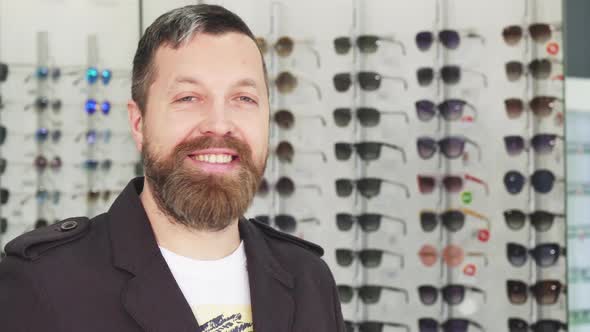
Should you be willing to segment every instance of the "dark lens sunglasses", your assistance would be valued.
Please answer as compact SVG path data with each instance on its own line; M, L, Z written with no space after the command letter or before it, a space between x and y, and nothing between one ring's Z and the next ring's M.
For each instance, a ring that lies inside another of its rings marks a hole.
M523 75L531 75L534 79L538 80L542 80L549 79L553 70L553 65L562 65L562 62L552 58L545 58L543 59L537 59L533 60L527 65L525 71L525 64L521 62L517 61L510 61L505 64L505 69L508 80L512 82L518 81Z
M554 32L561 31L561 26L543 23L536 23L528 26L528 35L525 35L525 29L521 26L515 25L508 26L503 29L502 35L504 40L508 45L513 46L517 45L524 37L530 36L532 40L538 43L545 43L549 41L552 37Z
M539 118L545 118L551 115L556 108L558 103L563 105L564 100L553 96L537 96L529 101L528 106L532 113ZM521 99L515 98L505 99L505 106L508 118L512 119L519 118L525 110L525 102Z
M507 256L509 261L513 266L520 267L525 265L529 254L533 257L538 266L545 267L553 266L557 263L559 256L566 256L566 249L555 243L547 243L538 245L532 249L528 249L524 246L517 243L509 242L507 245Z
M406 157L405 150L399 146L392 144L380 142L368 142L351 143L339 142L334 144L336 159L342 161L349 160L353 152L356 151L359 157L364 161L370 161L379 160L381 153L381 148L386 147L397 151L401 153L403 162L406 163Z
M542 280L529 287L525 282L518 280L507 280L507 291L510 302L517 305L526 303L528 299L528 292L530 291L534 296L538 304L543 305L549 305L554 304L557 302L562 291L566 293L566 286L557 280Z
M356 38L356 45L361 52L368 54L376 53L382 43L387 43L395 45L400 47L402 54L406 54L405 46L403 43L393 38L381 36L371 35L361 35ZM349 53L349 52L352 47L352 42L351 38L347 37L339 37L334 39L334 49L337 54L342 55Z
M462 37L467 38L472 38L479 39L482 43L485 43L485 38L481 35L471 31L467 31L449 30L448 29L439 31L437 35L436 33L429 31L422 31L417 33L415 39L416 45L419 50L424 52L429 50L435 41L439 41L442 45L448 49L454 50L458 48L460 45Z
M403 111L380 111L375 108L365 107L360 107L355 109L356 116L360 124L364 127L374 127L379 125L380 121L381 115L388 115L403 116L407 124L409 122L409 118L407 113ZM349 125L352 119L352 112L351 108L338 108L333 111L333 117L335 124L339 127L345 127Z
M490 219L470 209L464 208L460 209L449 209L439 214L431 210L423 210L420 214L420 221L423 231L427 232L431 232L435 230L439 223L443 225L448 231L456 232L462 229L465 223L466 217L468 215L476 218L486 224L486 228L490 229Z
M296 186L292 179L284 176L279 178L275 185L275 189L280 197L286 198L290 197L294 194ZM312 189L316 190L322 196L322 189L317 185L311 184L307 184L298 186L299 188Z
M282 141L276 146L275 153L277 157L281 162L285 162L289 163L293 162L294 156L296 152L299 154L306 154L317 155L321 156L324 163L328 161L325 153L320 150L315 150L295 149L291 143L287 141Z
M420 193L425 194L429 194L433 192L435 188L443 189L450 193L457 193L462 191L464 187L464 180L474 182L481 185L485 188L486 194L489 194L489 188L487 182L481 179L465 173L463 176L457 175L447 175L441 176L422 175L418 174L417 177L418 188Z
M335 253L337 262L339 266L346 267L351 266L355 259L358 258L363 266L363 267L368 268L376 268L381 266L384 254L386 255L398 258L400 261L400 268L404 268L404 258L403 254L398 253L386 250L376 249L364 249L359 251L355 251L348 249L336 249Z
M274 223L278 229L284 232L290 233L294 233L296 229L298 223L302 223L311 222L315 223L319 225L320 223L317 218L306 218L296 219L294 216L286 214L279 214L274 216ZM270 216L266 215L259 215L254 217L255 219L268 225L271 225L271 220Z
M296 76L292 73L288 71L283 71L277 75L274 81L278 91L283 94L288 94L293 92L298 86L300 80L308 84L315 90L319 100L323 99L322 98L322 94L320 86L312 80L305 78L301 75Z
M437 105L432 101L428 100L420 100L414 103L418 119L425 122L433 119L438 113L445 121L455 121L460 120L463 116L465 108L469 108L473 113L473 119L477 120L477 111L475 107L464 100L458 99L448 99Z
M417 148L419 156L423 159L431 159L438 150L446 157L450 159L456 159L462 156L465 150L466 143L472 145L477 149L478 155L478 160L481 160L481 148L477 143L464 136L449 136L437 141L433 138L424 136L417 139Z
M290 129L294 127L295 123L295 118L294 114L290 111L285 109L281 109L274 113L273 119L279 128L284 129ZM297 117L300 118L319 119L324 127L326 126L326 121L324 117L320 115L302 115L298 114Z
M442 80L443 83L450 85L454 85L458 84L461 80L462 76L462 72L473 74L481 77L485 88L488 86L488 82L487 75L481 72L470 69L465 68L455 65L447 65L442 67L441 67L437 73L434 68L430 67L423 67L418 69L416 74L419 86L424 87L431 85L435 78L438 80Z
M385 286L373 285L365 285L358 287L354 287L347 285L337 285L340 299L342 303L349 303L352 301L355 291L359 294L358 295L364 304L374 304L378 303L381 297L382 291L386 291L390 292L401 293L404 295L405 301L407 304L409 300L407 290L401 288Z
M535 230L539 232L543 232L547 231L552 228L553 223L556 218L565 218L565 214L559 214L546 211L542 210L538 210L528 214L520 210L508 210L503 213L505 220L506 224L510 229L515 231L519 230L523 228L526 222L527 216Z
M470 325L475 327L482 331L486 330L479 324L471 320L465 319L455 318L449 319L441 323L436 320L432 318L420 318L418 322L418 332L438 332L442 330L444 332L467 332Z
M369 233L378 231L381 225L381 221L395 222L402 224L404 236L407 232L407 224L405 220L400 218L385 215L374 213L364 213L357 216L347 213L337 213L336 216L336 222L337 226L340 231L348 231L352 229L354 223L357 222L360 224L362 231Z
M530 325L525 321L519 318L509 318L508 322L509 332L527 332L531 331L536 332L557 332L562 330L567 332L567 324L557 320L548 320L546 319L540 320Z
M407 324L389 322L377 321L369 321L367 320L359 322L345 321L345 328L346 332L353 332L357 330L357 328L359 332L383 332L385 328L389 327L405 329L408 332L410 332L410 328Z
M481 294L485 304L486 300L486 294L484 290L476 287L454 284L450 284L442 288L438 288L431 285L418 286L418 292L421 302L425 305L434 305L437 301L439 292L441 292L443 300L450 305L457 305L462 303L465 297L466 292L469 291Z
M402 83L406 91L408 87L407 81L403 77L385 76L375 72L366 71L356 72L356 78L362 90L367 91L375 91L379 89L381 85L382 80L390 80ZM350 73L339 73L333 76L333 81L335 89L339 92L343 92L348 91L352 84L352 77Z
M530 177L530 181L534 190L538 193L546 194L552 190L555 182L565 182L565 179L561 178L556 179L554 173L546 169L537 169ZM512 170L506 173L504 177L504 184L507 191L511 194L517 194L521 192L526 182L525 176L520 172Z
M536 153L541 154L548 154L553 152L557 140L564 140L564 136L553 134L535 134L530 140L530 146ZM528 151L529 149L527 145L523 136L516 135L504 136L504 144L508 155L512 156L516 156L520 155L524 151Z
M407 198L411 197L410 196L409 188L403 183L378 178L368 177L355 180L342 178L335 181L336 192L339 197L350 197L355 186L363 197L369 199L379 195L382 182L403 189Z

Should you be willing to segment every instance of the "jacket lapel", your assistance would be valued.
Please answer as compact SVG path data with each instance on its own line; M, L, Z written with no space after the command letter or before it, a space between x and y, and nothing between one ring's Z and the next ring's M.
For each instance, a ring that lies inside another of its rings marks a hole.
M123 305L126 310L146 332L194 332L198 330L198 324L192 311L161 254L147 216L138 195L143 190L143 177L132 180L115 201L109 211L108 216L113 260L114 265L132 275L122 292L121 297Z
M292 275L282 268L268 246L266 239L260 230L247 219L241 218L239 222L240 235L244 242L247 260L254 328L254 332L288 332L292 330L295 305L292 294L294 287L294 281Z

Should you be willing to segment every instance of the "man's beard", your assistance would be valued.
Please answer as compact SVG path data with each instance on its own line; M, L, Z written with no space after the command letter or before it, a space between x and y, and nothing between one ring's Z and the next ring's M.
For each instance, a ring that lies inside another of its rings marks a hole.
M245 213L252 201L259 185L266 165L266 158L259 167L253 162L251 150L248 145L235 138L229 137L224 138L218 137L205 136L179 144L167 158L162 158L154 155L150 149L149 140L146 139L142 152L146 178L150 186L155 201L159 209L174 221L191 229L202 231L219 231L224 229L234 221ZM234 150L237 154L239 164L237 168L225 174L210 174L201 170L196 166L185 166L188 156L196 151L210 148L226 148Z

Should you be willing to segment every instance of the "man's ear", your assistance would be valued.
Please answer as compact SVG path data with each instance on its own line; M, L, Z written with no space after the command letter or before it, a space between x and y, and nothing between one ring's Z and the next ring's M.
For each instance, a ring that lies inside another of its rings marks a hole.
M143 117L140 108L134 100L129 100L127 104L128 116L129 123L131 130L132 135L136 145L136 147L141 153L143 145Z

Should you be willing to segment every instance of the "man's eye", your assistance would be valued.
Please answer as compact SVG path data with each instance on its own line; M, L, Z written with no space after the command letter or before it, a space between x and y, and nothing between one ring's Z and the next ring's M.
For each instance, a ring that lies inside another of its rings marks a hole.
M196 97L192 96L185 96L187 97L183 97L177 100L177 102L190 102L196 100Z
M245 96L240 96L239 99L240 101L244 101L248 103L251 103L256 104L256 101L253 99L249 97Z

